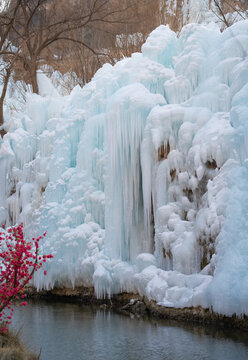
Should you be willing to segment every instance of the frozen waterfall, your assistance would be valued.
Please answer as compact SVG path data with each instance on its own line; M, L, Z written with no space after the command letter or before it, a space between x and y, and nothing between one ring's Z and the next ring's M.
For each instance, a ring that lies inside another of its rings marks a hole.
M106 64L97 72L92 81L82 88L78 86L68 96L61 96L42 73L38 74L42 96L27 93L27 100L22 112L8 112L6 126L9 131L0 144L0 222L9 225L23 220L28 239L47 230L47 236L41 248L55 256L47 265L48 275L36 274L34 282L38 289L59 286L94 286L97 296L107 296L120 291L136 291L166 306L182 307L200 305L227 314L248 314L248 144L248 21L241 21L221 33L215 24L204 25L190 24L185 26L178 37L166 26L160 26L150 34L140 53L136 53L113 66ZM6 101L20 101L11 97Z

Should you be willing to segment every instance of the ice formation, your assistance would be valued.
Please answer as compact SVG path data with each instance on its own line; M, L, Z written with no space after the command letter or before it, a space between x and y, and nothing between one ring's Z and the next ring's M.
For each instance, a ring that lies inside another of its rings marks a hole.
M160 15L165 22L171 24L175 28L180 31L181 27L189 23L198 23L205 24L211 22L217 23L221 30L227 27L226 22L230 25L236 22L247 18L246 4L246 0L235 1L219 0L180 0L182 1L174 0L160 0ZM220 9L224 10L222 15Z
M6 126L9 130L0 145L0 222L9 224L24 221L26 236L31 237L49 231L42 247L46 252L54 254L54 259L47 266L49 275L37 274L34 281L38 289L59 286L94 285L97 296L106 296L119 291L137 291L166 306L180 307L201 305L225 314L248 314L248 181L248 146L248 21L241 21L221 33L215 24L204 25L190 24L183 28L179 37L166 26L160 26L150 34L140 53L136 53L113 66L105 64L96 74L91 82L82 88L77 85L68 96L61 96L43 74L39 73L39 85L42 95L27 94L24 111L6 116Z

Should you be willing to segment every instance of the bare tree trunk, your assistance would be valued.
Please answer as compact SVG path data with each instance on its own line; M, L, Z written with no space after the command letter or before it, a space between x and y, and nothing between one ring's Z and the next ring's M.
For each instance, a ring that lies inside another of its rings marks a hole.
M4 79L4 83L1 96L0 99L0 128L3 124L4 120L3 107L4 101L6 94L9 80L11 72L10 68L7 68L6 70L6 74ZM6 133L4 129L1 129L0 132L1 136L3 137Z
M36 61L34 61L31 63L30 72L30 78L33 91L33 93L34 93L38 94L39 92L37 78L37 68Z

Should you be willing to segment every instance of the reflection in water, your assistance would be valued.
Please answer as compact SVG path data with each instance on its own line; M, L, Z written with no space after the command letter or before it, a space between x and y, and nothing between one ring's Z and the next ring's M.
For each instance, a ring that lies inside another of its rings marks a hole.
M48 360L147 360L238 360L248 360L248 334L244 332L233 331L230 329L224 330L205 329L199 326L183 326L169 322L153 321L134 319L111 312L106 312L75 304L54 303L46 302L30 302L27 307L16 309L13 321L15 330L22 328L21 335L28 347L38 353L42 348L41 360Z

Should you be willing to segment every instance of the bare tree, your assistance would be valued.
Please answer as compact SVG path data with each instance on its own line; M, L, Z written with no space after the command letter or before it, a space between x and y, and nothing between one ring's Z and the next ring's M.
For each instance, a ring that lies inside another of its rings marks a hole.
M4 6L1 10L0 17L0 76L2 79L2 86L0 94L0 134L3 136L5 132L2 126L3 124L3 108L4 100L6 95L8 83L10 78L13 65L17 57L19 51L19 47L14 47L9 39L10 32L15 21L16 16L21 4L21 0L16 0L18 1L6 2Z
M1 72L4 79L0 101L0 127L3 123L3 103L7 90L8 82L12 72L25 74L25 80L32 85L33 92L38 94L37 69L46 62L51 63L61 58L60 53L62 53L63 60L67 59L69 64L82 69L76 73L82 77L82 83L89 81L97 69L106 61L115 62L116 56L121 56L115 48L116 34L121 33L131 33L138 28L149 31L157 25L151 23L147 26L147 19L153 19L149 11L151 9L150 0L125 0L121 2L117 0L70 0L70 2L63 0L9 0L5 8L0 14L0 34L1 38L0 59L4 59L4 67ZM72 49L64 55L66 47ZM129 55L128 45L124 51ZM151 8L156 12L157 5ZM113 49L106 51L106 47ZM147 13L144 17L144 9ZM77 60L73 60L73 54ZM140 19L144 20L138 24Z
M94 30L102 24L111 26L115 24L126 23L131 20L126 15L128 8L134 5L124 6L120 4L116 7L116 1L112 0L93 0L68 2L61 5L61 0L21 0L21 5L18 11L18 15L13 26L14 31L17 37L22 40L23 46L22 50L19 56L19 60L22 60L24 68L29 72L32 86L33 92L38 93L38 87L36 75L38 66L42 61L42 57L49 47L60 41L64 41L72 42L83 47L98 57L104 56L105 57L109 55L96 49L88 42L82 36L78 36Z
M214 5L216 9L211 8L213 13L217 16L217 17L224 25L224 27L230 27L233 23L237 21L237 18L242 19L247 19L248 17L248 2L246 1L234 0L213 0Z

